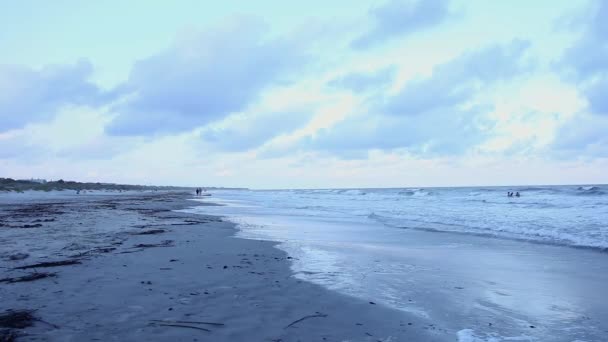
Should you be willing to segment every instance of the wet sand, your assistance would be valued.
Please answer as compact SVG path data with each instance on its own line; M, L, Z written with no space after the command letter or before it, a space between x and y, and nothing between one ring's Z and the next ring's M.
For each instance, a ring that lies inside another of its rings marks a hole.
M201 204L189 200L190 194L169 192L165 193L60 195L0 197L0 278L15 278L42 272L53 272L55 276L27 282L0 282L0 314L10 309L32 309L38 319L31 328L13 329L22 341L350 341L438 341L455 339L412 315L368 301L342 295L294 277L290 267L291 259L272 242L235 238L235 226L216 217L196 215L173 211ZM75 259L79 264L18 270L14 267ZM205 322L213 324L183 322Z
M279 215L239 216L244 207L220 207L197 207L193 211L220 214L225 211L226 217L240 223L239 236L255 239L273 240L295 260L292 267L297 277L349 295L383 304L423 318L437 330L445 333L451 341L472 342L527 341L608 341L608 302L605 298L605 288L608 281L608 254L604 251L464 234L398 228L357 221L335 220L314 216Z

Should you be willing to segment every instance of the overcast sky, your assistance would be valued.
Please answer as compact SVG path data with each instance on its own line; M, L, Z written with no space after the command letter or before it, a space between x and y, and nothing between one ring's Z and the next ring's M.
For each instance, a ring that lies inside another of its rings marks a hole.
M309 1L297 3L281 1L6 1L0 0L0 177L62 179L167 185L235 186L261 188L358 187L608 183L608 1L514 1L458 0Z

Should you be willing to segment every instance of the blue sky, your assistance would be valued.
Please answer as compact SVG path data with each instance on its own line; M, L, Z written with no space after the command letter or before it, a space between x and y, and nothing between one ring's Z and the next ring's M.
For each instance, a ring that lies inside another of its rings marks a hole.
M20 178L36 177L152 184L243 186L259 188L421 186L606 183L608 171L608 87L608 23L608 6L603 1L470 1L448 0L316 1L294 4L273 1L237 2L176 1L170 2L129 1L82 2L78 1L0 3L0 176Z

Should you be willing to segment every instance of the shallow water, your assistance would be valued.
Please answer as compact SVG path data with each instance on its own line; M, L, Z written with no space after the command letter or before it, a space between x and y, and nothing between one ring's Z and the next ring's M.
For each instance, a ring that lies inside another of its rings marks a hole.
M198 207L205 213L223 215L238 223L243 237L274 240L294 258L293 268L297 276L341 292L394 307L428 319L440 330L462 341L538 340L543 341L608 341L608 299L604 298L605 286L608 281L608 253L600 251L608 246L607 213L608 204L603 186L573 187L525 188L385 189L263 191L217 191L209 201L227 204L220 207ZM521 191L521 198L507 198L506 191Z

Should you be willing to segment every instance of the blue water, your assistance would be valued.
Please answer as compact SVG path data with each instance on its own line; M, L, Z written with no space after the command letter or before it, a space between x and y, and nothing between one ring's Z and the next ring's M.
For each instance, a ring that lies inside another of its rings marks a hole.
M216 193L216 199L232 201L249 207L238 209L239 215L253 214L260 215L306 216L331 220L372 221L388 226L401 229L418 229L492 236L498 238L519 239L553 244L601 249L608 249L608 185L589 185L583 186L441 188L362 189L283 190L275 191L224 191ZM507 197L507 191L520 191L521 197Z
M277 241L292 257L295 276L346 294L389 306L428 321L429 327L460 341L608 341L608 301L604 296L608 273L608 185L582 186L434 188L217 191L202 200L224 205L197 207L194 212L221 215L237 223L240 237ZM508 191L520 191L521 197L507 197Z

